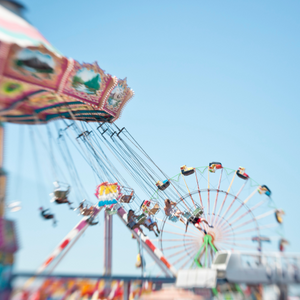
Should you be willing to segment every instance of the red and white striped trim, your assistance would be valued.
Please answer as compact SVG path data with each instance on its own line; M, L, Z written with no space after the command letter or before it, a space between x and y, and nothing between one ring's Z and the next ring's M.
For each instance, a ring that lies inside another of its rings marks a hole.
M37 275L43 272L54 260L70 243L79 233L80 232L86 230L89 225L90 224L86 221L91 217L84 217L69 233L64 239L55 249L53 252L37 271ZM99 212L100 212L102 208L97 208L95 205L94 210L94 212L93 217L97 216Z

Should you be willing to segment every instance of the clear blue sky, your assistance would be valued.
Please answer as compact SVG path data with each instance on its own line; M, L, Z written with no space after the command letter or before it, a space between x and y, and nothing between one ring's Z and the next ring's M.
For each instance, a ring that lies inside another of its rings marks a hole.
M28 0L23 2L28 8L27 17L60 52L81 62L98 62L101 68L120 78L127 77L129 86L134 90L136 95L126 107L118 124L126 126L152 157L168 174L177 174L181 165L202 166L214 160L220 161L229 168L246 167L247 171L256 181L266 184L272 189L274 202L286 211L285 226L286 237L291 243L288 251L300 251L300 241L298 232L300 202L298 189L299 157L300 144L299 140L300 120L299 116L300 42L299 1L256 0L246 1L178 1L174 0L156 1L91 1L46 1ZM39 220L37 198L31 191L37 182L32 173L32 156L26 151L26 169L19 172L17 150L13 147L19 147L15 138L20 132L18 126L7 126L7 152L6 167L10 174L9 200L21 199L24 207L22 211L8 216L17 220L21 246L16 267L20 270L35 270L58 243L79 220L75 215L65 218L61 209L55 208L60 220L59 226L53 230L50 224ZM103 227L97 226L87 232L57 270L71 272L102 273L103 263ZM137 249L136 242L130 239L130 233L116 220L114 224L114 261L113 270L115 274L137 274L134 265ZM20 181L24 187L21 194L15 188Z

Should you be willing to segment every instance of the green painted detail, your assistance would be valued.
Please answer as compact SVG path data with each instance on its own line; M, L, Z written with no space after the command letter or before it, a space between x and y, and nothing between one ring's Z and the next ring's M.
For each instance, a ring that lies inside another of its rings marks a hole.
M244 294L242 290L238 284L235 284L235 287L238 292L244 296Z
M258 186L259 186L259 183L254 180L251 178L250 179L250 185L251 187Z
M171 178L169 179L173 181L179 182L179 180L181 173L180 173L176 175ZM177 177L177 179L173 179L176 178Z
M200 167L194 168L198 170L203 174L204 172L208 167L206 166L202 166L204 167ZM203 171L200 170L203 168Z
M223 167L223 170L224 168L228 176L229 175L233 173L237 171L236 170L228 168ZM229 170L231 171L228 171Z
M215 296L219 295L218 294L218 292L216 288L212 288L212 291Z
M202 245L201 246L199 250L194 258L194 263L200 268L204 267L199 263L199 261L198 260L201 253L204 247L205 247L205 257L206 257L205 261L205 265L206 269L208 266L208 246L209 244L215 253L217 252L217 250L213 244L212 241L212 237L208 234L204 236Z
M155 193L151 195L150 200L153 199L158 199L159 198L158 195L158 190L160 189L158 189L154 192Z

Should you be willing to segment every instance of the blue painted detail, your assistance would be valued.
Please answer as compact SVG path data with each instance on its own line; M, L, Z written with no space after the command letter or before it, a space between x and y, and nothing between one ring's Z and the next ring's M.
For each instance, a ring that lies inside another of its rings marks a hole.
M98 206L101 207L107 205L115 204L118 203L117 200L113 199L114 200L109 200L99 201Z

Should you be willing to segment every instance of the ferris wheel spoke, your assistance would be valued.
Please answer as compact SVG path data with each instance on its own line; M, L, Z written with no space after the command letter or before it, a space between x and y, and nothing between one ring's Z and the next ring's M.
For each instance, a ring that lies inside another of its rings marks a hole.
M192 246L190 246L186 248L176 252L172 254L167 256L166 259L169 260L169 259L178 255L179 255L184 252L189 252L187 251L195 247L193 244Z
M268 229L276 227L278 227L278 223L270 223L272 224L263 225L258 228L262 229Z
M257 230L258 228L256 227L254 228L253 228L237 232L236 232L229 234L223 236L233 236L233 235L235 236L246 233Z
M174 224L169 222L165 221L165 224L167 224L171 226L182 230L183 231L185 231L185 229ZM197 234L199 234L199 231L196 230L192 227L189 228L192 230ZM158 218L156 219L160 221L163 222L163 220Z
M169 180L169 181L175 190L181 200L186 207L189 212L190 209L189 208L184 201L184 199L183 198L175 187L171 180Z
M227 191L227 193L226 193L223 201L219 210L217 214L219 216L222 210L228 195L228 193L229 193L233 183L236 176L236 172L235 172L232 179ZM217 222L216 227L218 224Z
M263 214L256 217L256 220L259 220L264 218L270 215L275 213L276 211L276 209L271 209L273 210L269 211L268 212Z
M200 203L203 208L204 206L202 199L200 188L197 174L197 170L195 168L195 174L197 185L199 197Z
M238 238L234 237L235 238L227 238L226 240L230 241L231 240L252 240L252 237L242 237ZM220 239L221 242L223 239Z
M251 223L251 222L255 222L255 220L251 219L241 224L234 227L232 227L229 229L224 231L223 233L225 233L229 231L234 230L238 228L240 228Z
M244 217L251 212L252 212L263 204L267 201L269 200L267 199L265 200L264 200L260 202L251 208L250 208L243 214L230 223L231 226L238 221ZM223 229L225 229L229 226L227 223L227 226L223 227ZM273 211L274 213L274 210ZM256 218L257 220L257 217Z
M225 244L232 245L237 247L249 249L249 248L251 249L255 249L256 251L257 247L243 244L232 243L226 242L222 242L220 241L221 244Z
M165 239L161 240L163 239L158 240L163 242L166 241L171 242L178 241L182 241L182 239ZM185 241L193 241L196 239L185 239Z
M222 176L223 172L223 167L220 174L220 176L218 185L216 197L213 210L212 217L212 223L214 223L215 217L215 212L217 204L219 192L220 187L221 183Z
M174 262L173 261L172 265L175 265L179 263L182 259L186 257L186 252L185 254L179 258ZM189 255L190 253L191 252L187 252ZM193 251L195 252L198 250Z
M199 196L201 206L204 207L203 204L202 200L201 195L199 184L197 175L197 171L194 167L195 172L195 176L197 184L197 185Z
M179 269L183 269L187 266L191 259L189 257L179 268Z
M240 225L233 227L232 226L232 230L242 227L252 222L255 222L256 221L264 218L267 217L275 212L277 210L272 209L272 210L266 213L261 215L254 218L254 220L252 219L248 221L243 223ZM227 232L226 230L225 232Z
M169 231L165 231L164 229L164 233L169 233L170 234L183 236L188 237L196 237L198 236L192 235L190 235L178 233Z
M181 174L181 175L183 179L188 192L192 202L196 209L196 206L192 196L190 192L190 189L189 189L185 179L182 173Z
M184 261L184 263L178 268L181 269L185 268L187 264L191 261L191 259L189 256L188 259ZM192 253L194 253L196 252L196 250L193 252ZM194 256L191 254L190 254L190 256Z
M164 251L170 250L182 247L185 247L187 245L191 245L195 243L193 241L192 243L180 244L176 246L174 246L163 248L163 252Z
M235 196L231 203L227 209L223 214L221 217L221 220L217 223L221 226L225 219L225 217L231 208L235 201L239 196L242 191L243 190L247 183L247 182L246 180L238 192Z
M257 190L256 188L244 201L245 202L241 202L243 203L232 213L228 219L231 219L240 209L243 205L244 205L256 194Z

